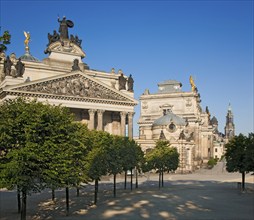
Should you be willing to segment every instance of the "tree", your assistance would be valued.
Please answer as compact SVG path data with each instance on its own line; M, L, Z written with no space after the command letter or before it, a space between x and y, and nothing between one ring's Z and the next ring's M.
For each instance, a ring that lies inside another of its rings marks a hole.
M254 175L254 133L250 133L247 140L246 153L246 160L245 162L246 168L248 172L252 172Z
M10 44L11 34L10 36L9 31L4 31L3 35L0 36L0 53L5 52L7 49L6 45Z
M74 122L72 117L67 109L59 106L52 106L48 104L43 104L35 100L31 101L21 98L5 101L0 107L0 185L12 189L17 188L22 194L21 219L26 219L26 196L33 191L37 192L48 186L54 187L74 185L81 180L82 172L81 167L77 161L80 162L81 156L85 147L79 140L80 136L80 126Z
M245 176L246 172L252 172L254 171L253 166L253 151L254 146L253 141L253 134L249 134L249 137L244 136L243 134L239 134L239 135L232 138L226 145L226 150L225 157L227 162L226 164L226 168L228 172L240 172L242 175L242 190L245 190Z
M154 169L159 173L159 188L164 185L163 176L164 172L167 171L167 172L174 171L178 168L179 160L179 153L178 153L176 148L173 148L169 147L169 141L159 140L156 143L156 147L150 151L145 155L145 164L144 168L146 171Z
M92 130L90 134L90 140L89 151L86 158L85 165L85 169L87 173L87 176L93 181L95 181L94 200L94 204L97 204L98 191L99 185L99 181L101 177L102 176L107 174L108 168L109 167L108 163L109 159L108 152L107 150L112 143L112 137L109 133L101 131Z
M127 137L123 137L123 143L122 145L123 147L121 151L122 164L123 170L125 173L125 180L124 189L126 189L127 175L127 171L130 170L131 172L131 189L132 191L133 180L132 182L133 177L132 172L135 167L139 168L144 155L142 150L138 144L133 140L131 140ZM137 181L136 182L136 188L137 186ZM136 180L137 180L137 176L136 176ZM136 174L137 175L137 171Z
M113 179L114 183L113 190L114 197L116 197L116 175L122 172L122 161L125 159L121 157L121 152L124 148L125 147L123 144L123 137L119 136L112 136L113 140L112 144L108 146L110 148L107 148L108 160L108 173L113 175Z

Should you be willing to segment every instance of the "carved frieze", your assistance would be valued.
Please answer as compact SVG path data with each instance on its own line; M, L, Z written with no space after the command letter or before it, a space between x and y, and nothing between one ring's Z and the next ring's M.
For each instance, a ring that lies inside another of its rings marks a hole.
M122 101L130 101L127 98L103 86L96 82L89 79L82 75L73 75L67 77L55 79L40 83L32 84L17 88L20 91L32 92L48 94L65 96L82 97L91 98L106 99Z

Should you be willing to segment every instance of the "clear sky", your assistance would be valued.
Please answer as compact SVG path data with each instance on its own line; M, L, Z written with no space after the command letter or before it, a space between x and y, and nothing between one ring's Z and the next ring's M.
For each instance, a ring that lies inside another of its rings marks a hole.
M127 75L132 74L134 82L135 97L138 101L140 96L147 87L151 93L157 92L157 83L171 79L179 81L183 84L183 91L190 91L189 76L192 75L201 96L203 111L207 105L212 116L216 116L219 123L219 130L224 133L225 120L229 102L231 102L236 130L236 134L242 133L246 135L253 131L254 122L253 113L253 1L242 0L186 1L133 1L129 0L123 1L35 1L23 1L1 0L0 18L1 34L5 30L9 30L12 36L11 43L8 48L7 54L15 53L18 57L24 54L24 39L23 31L29 31L31 35L30 51L32 55L41 60L46 57L44 51L48 42L47 34L59 29L57 17L66 17L74 22L74 27L69 30L70 34L78 35L82 40L82 47L86 54L83 62L87 63L91 69L110 71L113 66L117 72L120 68ZM138 128L137 123L140 112L140 104L136 107L134 135L138 135Z

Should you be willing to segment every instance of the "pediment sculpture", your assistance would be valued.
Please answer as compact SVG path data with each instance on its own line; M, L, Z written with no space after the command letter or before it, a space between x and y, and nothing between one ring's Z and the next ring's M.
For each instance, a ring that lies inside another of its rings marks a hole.
M74 98L80 97L93 98L113 100L124 101L130 101L129 99L114 91L82 75L73 75L71 76L65 77L46 81L34 84L27 85L25 86L16 88L15 90L31 92L49 94L54 95L71 96Z

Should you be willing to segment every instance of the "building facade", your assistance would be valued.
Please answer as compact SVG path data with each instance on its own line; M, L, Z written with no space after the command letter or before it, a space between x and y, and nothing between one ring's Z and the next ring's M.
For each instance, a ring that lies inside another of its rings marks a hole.
M48 33L48 44L45 50L46 58L41 61L31 55L29 46L30 34L25 32L25 54L18 58L13 52L9 57L4 53L1 54L0 67L1 78L0 83L0 100L1 102L7 99L12 99L20 96L24 97L35 98L39 101L48 103L54 105L61 105L69 108L71 112L75 114L76 120L87 124L90 129L94 129L106 131L112 134L133 137L133 123L134 107L139 103L134 99L133 84L133 80L131 75L127 76L120 70L116 73L113 68L110 72L99 71L91 69L82 60L86 56L81 46L81 41L77 36L69 35L68 30L73 26L73 22L64 17L63 20L58 20L60 25L59 32L55 31L52 35Z
M218 120L214 117L210 120L210 113L207 106L204 112L200 104L201 100L200 95L192 77L190 77L191 91L186 92L182 91L182 85L180 82L173 80L169 80L158 84L158 92L151 95L148 89L140 96L141 108L141 114L138 122L139 126L139 138L137 141L145 152L150 149L155 147L157 140L162 139L169 140L171 147L176 147L180 155L180 165L177 171L184 173L192 172L194 170L200 167L203 163L208 161L212 157L220 157L219 152L224 145L224 141L221 135L218 131Z

